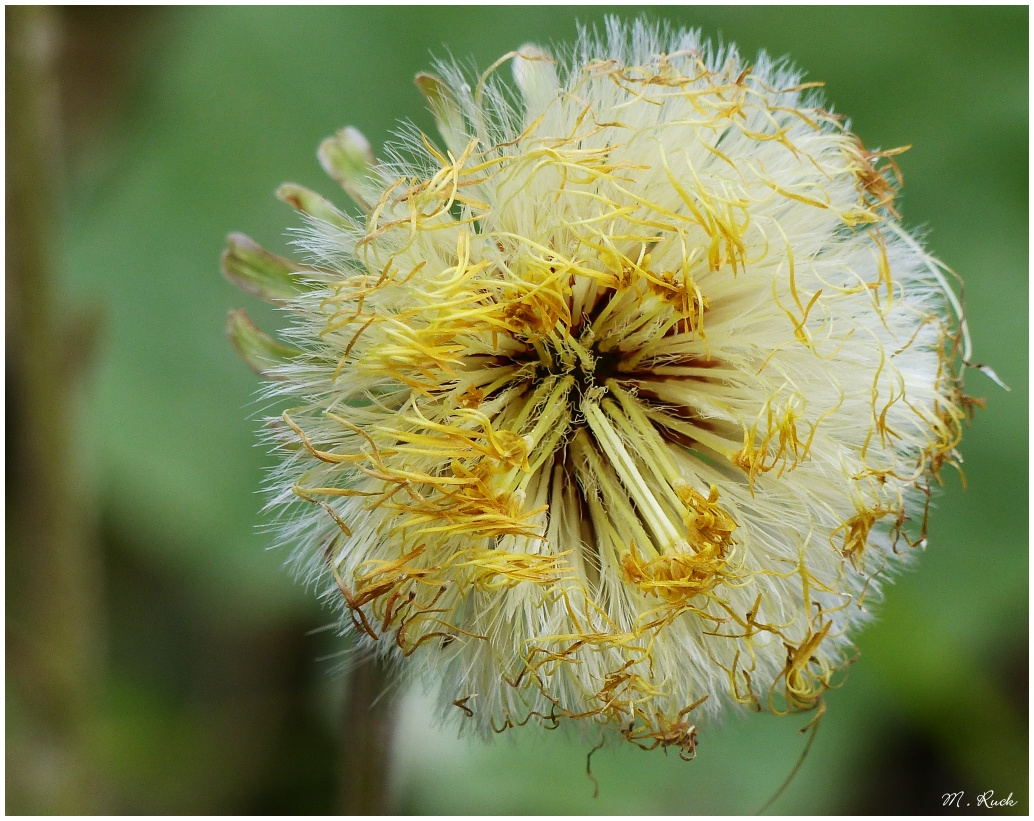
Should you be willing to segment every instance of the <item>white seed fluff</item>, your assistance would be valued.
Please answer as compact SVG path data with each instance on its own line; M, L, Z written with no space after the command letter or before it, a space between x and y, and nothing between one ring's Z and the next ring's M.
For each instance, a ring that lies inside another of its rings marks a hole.
M272 426L282 462L274 477L280 541L292 545L363 647L439 684L444 709L480 732L534 722L608 726L640 746L695 751L695 723L737 704L780 712L816 708L834 673L852 658L851 632L868 618L867 602L924 537L928 479L955 456L966 399L959 389L953 300L932 260L898 223L891 152L869 152L790 66L761 55L753 65L689 32L610 21L602 37L586 31L562 54L527 45L475 79L448 65L418 79L439 124L440 142L409 128L380 163L350 128L325 143L320 157L365 214L355 219L297 186L281 194L309 216L302 241L309 260L284 274L294 292L280 300L295 319L285 337L297 350L266 348L271 393L295 404Z

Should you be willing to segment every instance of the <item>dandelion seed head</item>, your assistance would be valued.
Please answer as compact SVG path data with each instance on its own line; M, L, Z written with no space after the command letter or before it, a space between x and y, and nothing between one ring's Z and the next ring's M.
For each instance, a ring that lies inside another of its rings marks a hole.
M404 670L438 681L444 710L481 733L526 724L604 726L642 747L695 752L697 722L737 706L783 712L814 709L854 652L850 642L885 580L924 544L930 480L956 453L966 405L958 370L961 318L934 262L901 226L893 201L900 183L892 151L870 151L791 66L761 55L753 64L688 32L610 20L603 35L583 30L574 46L553 52L527 45L473 77L448 64L417 78L441 132L433 138L409 127L378 162L361 134L349 128L323 143L319 158L364 214L357 219L297 185L279 194L307 216L298 240L305 264L274 257L243 238L233 238L223 267L244 287L284 306L294 321L278 344L239 317L230 334L247 361L269 378L269 396L289 398L291 407L268 428L282 459L271 481L279 534L361 644Z

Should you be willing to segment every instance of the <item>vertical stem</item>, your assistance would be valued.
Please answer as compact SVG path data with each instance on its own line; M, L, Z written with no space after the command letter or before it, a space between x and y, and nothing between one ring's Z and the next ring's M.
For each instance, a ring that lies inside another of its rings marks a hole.
M56 65L59 34L57 11L49 8L9 7L6 11L7 178L6 205L8 435L6 590L7 734L7 811L16 813L79 814L99 811L101 788L91 766L88 741L95 719L100 676L100 566L91 534L82 473L73 427L76 409L74 362L84 343L71 328L55 297L62 169L59 146L60 114Z
M383 815L391 813L390 782L391 744L396 718L396 694L390 691L392 683L390 677L375 659L370 658L361 663L352 673L343 718L343 729L340 812L347 815Z

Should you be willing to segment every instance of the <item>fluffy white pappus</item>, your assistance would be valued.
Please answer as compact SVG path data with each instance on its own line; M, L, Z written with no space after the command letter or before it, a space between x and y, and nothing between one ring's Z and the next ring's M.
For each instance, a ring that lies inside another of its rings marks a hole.
M790 66L764 56L746 64L733 47L713 48L695 33L610 20L603 36L583 31L574 46L556 53L526 45L475 78L448 64L416 79L438 122L440 141L409 128L379 163L360 134L348 128L324 143L319 157L364 213L356 219L296 185L280 193L306 215L305 266L260 252L280 284L265 293L294 317L284 346L260 335L248 338L273 395L295 404L269 427L283 460L271 479L280 542L291 546L362 646L439 685L443 707L465 725L484 733L527 723L610 728L635 744L694 754L698 721L734 706L780 712L811 710L853 655L851 631L864 622L883 581L924 541L930 477L955 458L966 404L958 374L960 318L936 265L898 222L893 151L869 151ZM234 269L259 294L258 264Z

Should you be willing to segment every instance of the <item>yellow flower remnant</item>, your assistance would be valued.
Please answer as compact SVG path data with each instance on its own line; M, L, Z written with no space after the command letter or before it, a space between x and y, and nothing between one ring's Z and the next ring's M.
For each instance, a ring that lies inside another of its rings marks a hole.
M953 463L968 400L961 394L952 296L935 264L897 222L895 151L869 151L791 69L762 55L752 65L687 33L610 22L604 36L585 33L562 60L533 45L505 56L477 79L447 65L417 78L439 126L440 141L411 129L378 161L359 132L347 128L322 144L319 159L363 214L355 217L296 185L279 192L307 221L297 243L309 258L305 266L271 254L236 234L224 263L233 281L289 311L294 325L276 343L236 313L230 334L246 361L269 378L269 393L293 404L269 429L283 459L273 478L282 542L292 543L365 647L440 682L442 709L485 734L533 722L608 728L631 743L695 754L699 722L737 705L780 712L814 709L851 653L850 634L866 617L861 607L908 544L923 543L930 478L944 462ZM501 75L509 62L516 88Z
M729 515L717 505L718 491L712 484L708 498L703 496L682 480L675 480L673 488L686 507L684 519L690 549L689 553L667 553L647 563L642 562L633 543L622 559L622 567L626 579L643 591L663 598L670 602L684 602L712 589L721 581L726 562L726 554L732 543L731 534L737 526Z

